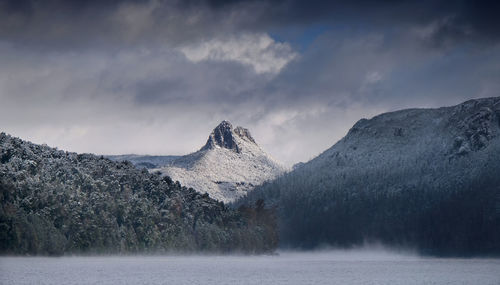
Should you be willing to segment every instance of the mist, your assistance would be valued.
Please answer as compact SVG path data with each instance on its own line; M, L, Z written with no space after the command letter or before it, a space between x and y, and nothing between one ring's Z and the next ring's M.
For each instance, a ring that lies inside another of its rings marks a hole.
M96 282L103 284L114 284L143 282L154 283L195 284L223 284L238 283L244 278L246 284L304 284L311 283L334 284L364 284L368 283L417 284L428 282L440 284L453 283L480 284L495 284L498 280L499 260L477 259L447 259L425 258L407 253L398 253L379 248L365 248L349 250L324 250L311 252L279 251L277 255L242 256L236 255L145 256L73 257L48 258L44 257L0 257L0 281L13 284L19 274L24 274L24 281L28 283L33 281L42 282L73 284L86 284Z

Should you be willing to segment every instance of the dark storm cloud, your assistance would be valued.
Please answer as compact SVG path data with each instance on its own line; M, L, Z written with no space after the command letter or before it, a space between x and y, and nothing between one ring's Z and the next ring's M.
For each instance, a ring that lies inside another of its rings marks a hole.
M125 0L121 1L108 0L102 1L75 1L53 0L44 1L32 0L9 1L0 3L0 39L41 49L49 48L75 49L93 47L114 48L140 44L168 44L172 45L209 35L216 27L221 33L225 29L223 23L216 23L215 14L208 11L206 7L187 7L179 1L158 1L154 0L144 1Z
M457 40L480 40L488 42L498 41L500 37L500 18L498 14L500 10L500 2L493 0L459 0L455 1L435 0L409 0L405 1L389 0L375 1L371 0L337 1L311 0L307 1L295 0L280 0L272 1L244 0L234 1L228 0L203 0L199 1L187 1L193 5L203 3L214 9L226 9L237 6L243 7L248 6L253 7L266 8L252 11L256 20L253 25L258 26L263 23L271 25L286 25L295 24L299 25L323 22L336 24L341 23L354 23L358 25L386 27L404 25L425 25L432 24L436 25L432 40L439 44L444 41Z
M316 23L328 24L334 28L351 27L362 29L405 29L417 26L429 28L426 39L433 47L463 41L471 41L485 43L496 43L500 38L500 5L499 1L485 0L480 1L468 0L446 1L442 0L378 1L359 0L355 1L285 0L268 1L254 0L227 1L221 0L151 0L147 1L131 0L75 1L53 0L42 1L36 0L7 0L0 3L0 37L5 40L15 41L31 45L68 47L97 46L113 44L119 45L156 42L173 45L202 38L209 38L217 34L275 30L305 26Z
M322 102L326 105L348 106L354 103L369 106L381 105L393 109L421 106L444 105L474 97L497 96L500 85L492 78L500 75L500 46L477 49L459 46L443 50L439 49L429 49L411 35L395 37L376 32L367 34L363 33L344 35L333 33L323 36L315 42L311 48L303 53L300 59L293 62L271 82L266 85L266 91L262 94L278 94L276 100L282 104L296 104L300 102Z

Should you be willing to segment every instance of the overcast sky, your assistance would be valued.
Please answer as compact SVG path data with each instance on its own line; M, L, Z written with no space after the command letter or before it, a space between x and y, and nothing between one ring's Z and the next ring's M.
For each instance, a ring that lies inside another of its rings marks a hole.
M21 138L71 151L104 154L186 154L202 147L211 131L223 119L249 129L258 143L270 154L287 165L308 160L334 144L359 119L402 108L453 105L472 98L500 96L500 9L496 1L367 1L300 1L296 0L258 1L195 1L126 1L0 0L0 130Z

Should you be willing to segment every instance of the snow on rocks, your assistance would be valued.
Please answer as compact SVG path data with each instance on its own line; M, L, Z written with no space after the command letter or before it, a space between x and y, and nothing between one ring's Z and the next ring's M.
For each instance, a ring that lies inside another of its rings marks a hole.
M151 171L160 171L163 175L167 175L187 186L203 193L207 193L213 198L225 202L230 202L244 196L256 186L274 178L285 172L285 168L260 148L251 135L248 129L240 127L233 128L230 122L222 121L211 133L205 145L199 151L177 158L167 165Z

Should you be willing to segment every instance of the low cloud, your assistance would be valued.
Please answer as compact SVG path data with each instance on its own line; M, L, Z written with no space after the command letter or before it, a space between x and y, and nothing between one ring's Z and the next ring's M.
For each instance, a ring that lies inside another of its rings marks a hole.
M233 61L252 66L256 73L278 73L287 64L292 60L297 57L297 53L292 50L291 46L287 43L279 43L266 34L247 34L223 39L214 39L191 45L185 46L180 49L189 60L193 62L197 62L210 60L215 61Z

